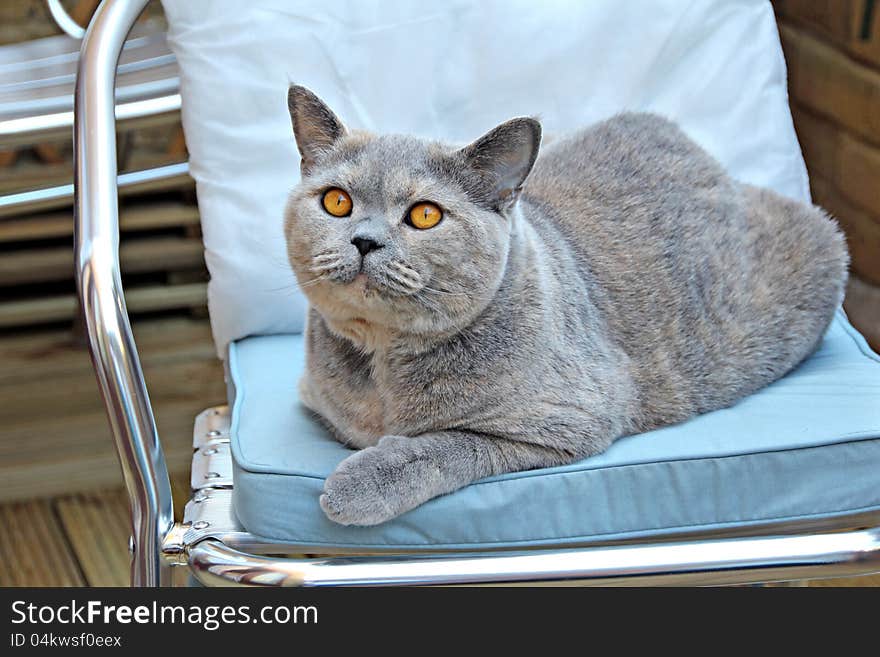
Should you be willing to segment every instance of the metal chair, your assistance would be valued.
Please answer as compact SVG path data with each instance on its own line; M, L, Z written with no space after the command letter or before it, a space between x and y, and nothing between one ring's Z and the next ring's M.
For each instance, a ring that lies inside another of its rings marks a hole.
M875 512L824 519L779 523L746 535L707 533L610 544L599 543L563 549L497 550L478 553L388 554L297 557L311 548L253 535L241 528L231 508L232 468L229 453L229 415L225 406L207 410L195 420L192 499L187 505L183 523L173 522L171 487L126 310L118 262L118 220L114 117L114 85L116 66L126 35L148 0L105 0L90 24L82 48L77 82L75 113L76 275L88 332L91 354L122 466L132 512L132 584L138 586L170 585L170 567L186 567L205 585L267 585L298 586L576 582L587 584L735 584L863 574L880 571L880 518Z
M65 34L0 47L0 148L14 148L69 137L73 128L74 89L83 30L68 15L58 0L46 0L53 18ZM175 120L180 110L179 80L176 61L166 43L165 34L152 25L134 27L120 54L115 94L117 122L132 129ZM25 190L0 197L0 217L69 206L73 196L73 184ZM187 164L183 162L121 174L119 187L133 192L152 185L174 186L188 174Z

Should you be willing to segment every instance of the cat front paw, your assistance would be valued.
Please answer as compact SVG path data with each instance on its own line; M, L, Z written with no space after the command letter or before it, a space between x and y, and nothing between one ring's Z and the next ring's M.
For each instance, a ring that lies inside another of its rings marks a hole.
M340 463L336 470L326 479L323 492L319 500L320 506L330 520L343 525L369 526L385 522L412 508L415 504L408 503L409 493L407 482L402 478L404 461L399 452L387 449L387 442L385 447L369 447L353 454Z

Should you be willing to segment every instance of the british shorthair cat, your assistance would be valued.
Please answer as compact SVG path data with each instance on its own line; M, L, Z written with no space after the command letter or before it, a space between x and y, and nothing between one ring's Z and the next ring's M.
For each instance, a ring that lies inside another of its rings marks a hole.
M372 526L486 476L569 463L602 452L617 438L663 426L730 405L786 374L816 348L844 294L848 257L842 233L822 210L737 181L672 122L652 114L624 113L554 141L541 150L541 125L532 118L512 118L463 148L413 137L352 132L310 90L292 85L287 99L302 163L302 179L290 195L284 220L289 260L310 307L306 331L307 365L300 387L300 400L331 427L339 440L356 449L326 481L320 504L329 518L343 524Z

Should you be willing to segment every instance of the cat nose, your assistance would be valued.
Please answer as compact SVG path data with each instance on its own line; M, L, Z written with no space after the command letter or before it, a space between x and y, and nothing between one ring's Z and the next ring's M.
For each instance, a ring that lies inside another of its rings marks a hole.
M371 251L382 248L384 245L377 242L371 238L367 237L361 237L357 236L352 238L351 242L358 250L361 255L364 256Z

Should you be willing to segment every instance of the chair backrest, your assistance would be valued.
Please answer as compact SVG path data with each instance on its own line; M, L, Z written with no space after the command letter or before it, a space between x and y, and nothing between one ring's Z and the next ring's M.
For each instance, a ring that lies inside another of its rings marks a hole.
M212 277L208 298L219 353L229 341L249 335L301 331L305 303L286 264L281 217L286 196L298 178L298 160L286 107L286 90L291 80L313 88L351 127L469 141L505 119L517 115L539 115L547 132L568 131L626 109L657 111L674 119L738 178L802 199L809 199L806 174L788 110L785 69L772 8L766 0L660 0L632 3L609 0L539 3L522 0L453 0L437 3L416 3L403 0L342 0L322 3L299 0L252 0L230 11L227 3L214 0L163 0L169 23L169 42L180 64L184 123L202 216L207 262Z

